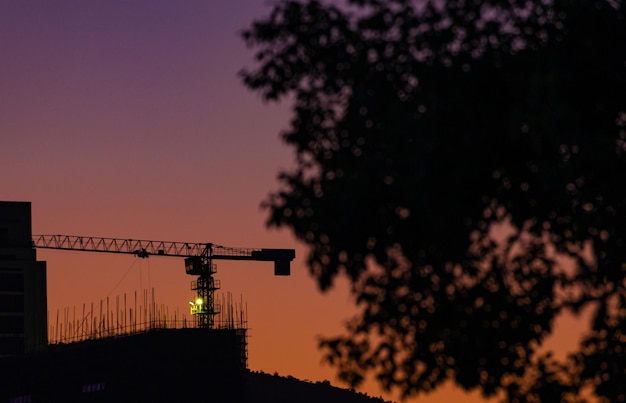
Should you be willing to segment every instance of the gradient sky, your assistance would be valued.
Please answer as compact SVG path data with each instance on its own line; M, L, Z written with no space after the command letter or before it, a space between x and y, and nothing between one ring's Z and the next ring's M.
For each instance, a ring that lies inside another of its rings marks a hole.
M292 238L288 231L268 230L265 226L266 213L258 207L269 191L277 189L276 173L292 165L292 151L280 142L279 133L289 122L289 104L267 104L241 84L236 72L252 63L252 55L237 33L271 10L264 0L88 0L25 1L0 0L0 200L32 201L33 234L61 234L193 242L211 242L225 246L295 248L297 254L290 277L274 277L272 264L249 262L218 262L218 274L223 290L247 301L249 321L249 368L315 381L327 379L338 386L332 368L321 365L321 354L316 347L316 336L339 334L343 321L356 313L347 290L347 283L340 281L332 291L322 295L304 267L306 249ZM157 302L185 312L193 295L189 288L193 277L185 275L182 259L156 257L136 263L133 256L40 250L37 257L48 262L48 303L51 316L66 307L80 306L149 286L155 288ZM451 387L413 401L428 402L447 401L464 395ZM570 344L578 338L571 321L564 324L555 344ZM360 389L371 395L391 398L370 381ZM465 401L480 401L475 393Z

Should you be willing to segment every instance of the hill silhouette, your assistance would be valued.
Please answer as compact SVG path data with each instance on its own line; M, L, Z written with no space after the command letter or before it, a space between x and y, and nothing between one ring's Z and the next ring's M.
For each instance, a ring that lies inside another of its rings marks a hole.
M246 375L246 381L248 393L246 399L246 403L288 403L296 402L305 403L331 402L352 403L390 403L380 398L370 397L365 394L357 392L351 389L345 389L333 386L328 381L314 382L300 380L291 376L282 376L275 374L273 375L261 372L248 372Z

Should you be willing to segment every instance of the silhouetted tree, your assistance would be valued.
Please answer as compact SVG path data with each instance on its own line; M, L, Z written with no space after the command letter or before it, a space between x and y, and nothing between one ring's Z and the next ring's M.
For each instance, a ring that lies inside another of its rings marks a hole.
M297 169L279 174L283 187L266 199L270 225L285 226L310 247L308 267L324 291L339 273L349 277L360 314L348 322L346 335L321 340L327 359L350 384L358 384L369 371L385 388L399 388L406 396L433 389L449 378L465 389L479 388L486 397L501 392L511 401L578 399L585 387L612 401L626 400L626 155L626 5L617 0L559 0L535 2L524 0L350 0L341 6L312 0L277 2L268 18L254 23L243 37L256 51L257 66L241 72L245 84L269 101L285 99L293 103L293 118L282 138L296 150ZM537 349L552 331L555 318L566 308L577 312L584 306L597 307L587 341L563 363Z

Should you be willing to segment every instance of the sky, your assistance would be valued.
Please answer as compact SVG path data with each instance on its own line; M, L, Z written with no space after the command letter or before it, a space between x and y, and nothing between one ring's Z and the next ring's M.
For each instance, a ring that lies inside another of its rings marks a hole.
M344 280L339 280L329 292L322 294L305 268L306 247L295 240L289 231L266 228L267 213L259 207L269 192L278 189L277 172L294 166L292 150L280 141L280 131L288 127L290 104L266 104L259 95L246 89L237 75L242 68L253 66L253 53L240 38L240 31L272 10L264 0L75 0L39 1L0 0L0 200L32 202L33 234L57 234L190 242L206 242L235 247L296 248L291 277L274 277L271 262L217 262L222 291L247 304L249 333L248 368L314 381L327 380L340 387L333 368L321 364L322 354L317 348L317 337L341 334L343 323L357 313ZM172 310L186 311L193 296L182 259L155 257L137 262L133 256L64 251L38 250L38 259L48 261L48 306L51 317L64 309L88 304L148 287L155 289L156 301ZM477 393L466 395L451 386L409 402L480 401ZM573 319L565 319L557 328L556 345L567 345L577 338ZM371 379L358 391L395 400L398 395L383 393Z

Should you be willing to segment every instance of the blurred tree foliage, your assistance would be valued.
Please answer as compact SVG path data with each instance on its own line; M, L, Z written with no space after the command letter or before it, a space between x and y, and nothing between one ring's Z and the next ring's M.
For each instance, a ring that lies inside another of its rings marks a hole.
M276 2L270 16L253 24L243 35L256 54L256 66L241 73L246 86L270 101L286 100L293 103L293 117L283 140L296 149L297 169L279 174L282 188L266 199L270 225L285 226L310 247L308 267L324 291L338 274L348 276L360 313L346 325L347 334L321 340L326 359L354 386L370 372L387 388L398 389L406 396L433 390L449 378L465 389L479 388L486 397L499 394L509 401L582 401L585 390L612 401L626 400L626 18L624 2L604 0L348 0L343 4L304 0ZM596 310L587 338L564 363L539 348L553 329L555 318L566 309L576 312L588 306Z

